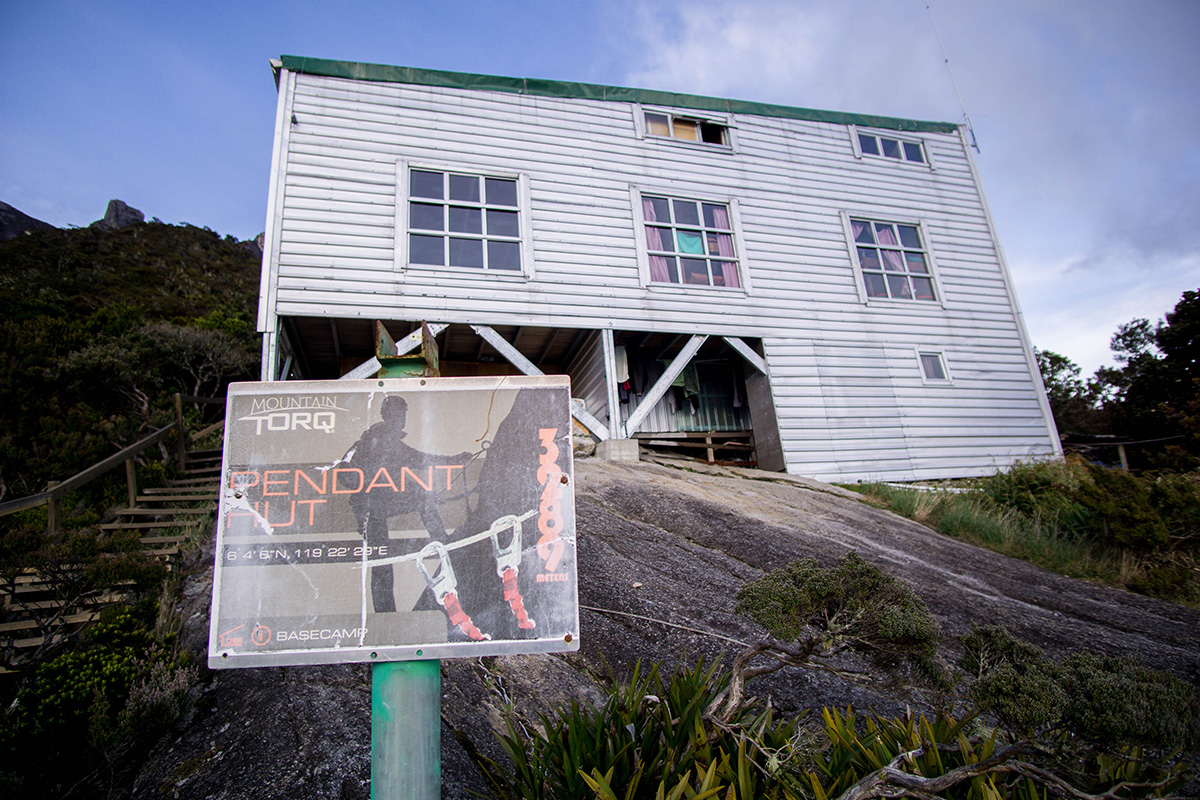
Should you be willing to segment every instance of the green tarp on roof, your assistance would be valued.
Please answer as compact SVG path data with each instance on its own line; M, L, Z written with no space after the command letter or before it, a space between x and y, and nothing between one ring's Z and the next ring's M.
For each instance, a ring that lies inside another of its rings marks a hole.
M550 97L640 103L721 113L747 114L916 132L954 133L958 128L955 123L927 121L819 110L670 92L541 79L528 79L322 59L283 55L281 59L283 68L298 73L359 80L503 92Z

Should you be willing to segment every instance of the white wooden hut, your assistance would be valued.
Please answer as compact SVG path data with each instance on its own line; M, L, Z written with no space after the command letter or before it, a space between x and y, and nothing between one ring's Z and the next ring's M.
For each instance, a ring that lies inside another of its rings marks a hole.
M443 375L555 372L571 376L578 417L610 453L627 452L630 438L676 447L714 459L751 459L761 467L828 480L911 480L986 474L1016 462L1061 452L1045 393L964 130L956 124L842 113L600 85L499 77L286 56L273 64L279 86L259 317L264 339L264 379L339 379L373 356L376 319L398 340L428 322L437 336Z

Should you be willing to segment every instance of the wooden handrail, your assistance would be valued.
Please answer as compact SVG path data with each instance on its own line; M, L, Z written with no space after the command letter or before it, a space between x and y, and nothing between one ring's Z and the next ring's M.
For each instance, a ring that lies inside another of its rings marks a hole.
M121 464L164 439L176 427L176 423L172 423L159 429L148 436L59 483L46 491L37 494L0 504L0 517L9 514L56 500L65 493L78 488Z
M56 502L61 496L86 484L122 464L126 464L130 506L136 505L136 476L133 466L133 458L145 450L161 442L174 430L178 428L181 454L186 445L193 437L188 436L180 411L180 404L183 399L193 402L225 402L219 398L206 398L186 397L176 394L177 420L157 430L131 445L61 482L54 483L45 491L0 504L0 517L43 505L48 505L48 526L52 531L57 525ZM223 420L200 431L198 435L211 433L225 425Z

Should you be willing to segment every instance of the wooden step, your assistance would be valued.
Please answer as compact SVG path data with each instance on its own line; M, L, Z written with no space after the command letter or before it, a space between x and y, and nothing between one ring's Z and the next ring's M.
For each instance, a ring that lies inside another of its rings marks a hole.
M139 542L144 545L179 544L186 541L187 537L180 535L172 535L170 536L147 536L139 538Z
M215 466L205 467L185 468L178 473L183 476L199 478L200 477L211 477L215 478L219 476L220 472L220 464Z
M118 510L117 516L189 516L193 517L204 516L209 512L216 509L215 505L210 504L206 506L187 507L134 508Z
M191 487L206 486L210 485L215 486L219 486L221 482L219 478L207 477L198 477L194 478L185 478L175 479L168 481L168 487L182 488Z
M100 530L143 530L147 528L189 528L204 522L204 517L199 517L194 516L175 519L156 519L150 522L107 522L100 526Z
M67 625L83 624L99 619L99 612L91 611L66 616L59 619L52 625L56 628ZM0 634L39 629L37 620L28 619L12 622L0 623Z
M205 494L196 493L194 494L182 494L170 495L166 494L158 495L144 495L137 498L138 503L169 502L206 501L215 501L219 499L218 494L210 492Z
M129 522L108 523L100 526L101 530L111 531L118 530L139 530L180 528L198 525L203 520L197 519L191 519L186 521L177 520L173 521Z
M124 599L125 595L109 591L71 604L58 600L29 601L23 603L19 606L10 607L10 611L24 611L29 612L61 609L67 607L103 605L115 603Z

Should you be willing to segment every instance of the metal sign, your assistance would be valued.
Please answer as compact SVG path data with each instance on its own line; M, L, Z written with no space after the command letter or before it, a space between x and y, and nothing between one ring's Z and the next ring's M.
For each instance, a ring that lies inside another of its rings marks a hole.
M229 386L208 662L214 668L422 659L573 650L579 646L569 382L564 376L244 383Z

